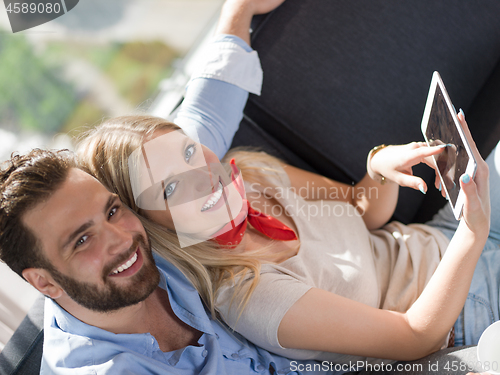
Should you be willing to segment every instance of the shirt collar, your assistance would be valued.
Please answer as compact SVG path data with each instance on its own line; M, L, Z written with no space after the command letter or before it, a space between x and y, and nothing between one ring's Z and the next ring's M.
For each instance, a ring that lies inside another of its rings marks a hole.
M208 313L205 308L198 293L186 277L175 267L169 262L154 253L154 258L157 266L160 272L160 281L159 286L167 291L172 309L178 318L192 327L200 331L211 335L215 334ZM47 298L45 305L45 327L50 327L55 326L64 331L98 340L115 341L120 335L115 334L97 327L89 325L81 321L66 311L51 299ZM151 337L149 333L145 334L130 334L129 336L133 336L142 337L146 336ZM133 338L129 337L129 341Z

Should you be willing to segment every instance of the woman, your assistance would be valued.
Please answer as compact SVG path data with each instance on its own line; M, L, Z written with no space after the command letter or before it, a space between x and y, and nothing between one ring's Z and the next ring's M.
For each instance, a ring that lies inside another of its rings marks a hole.
M283 236L255 229L260 224L248 225L241 242L228 244L223 233L211 239L184 248L180 243L170 205L166 203L161 211L137 201L128 166L130 157L138 149L149 163L153 154L143 153L156 141L161 145L164 138L179 133L176 126L161 119L140 116L118 118L103 124L91 133L80 145L80 156L85 167L139 215L150 235L153 248L183 271L198 290L210 310L218 309L229 325L262 347L293 358L329 359L338 363L357 360L358 356L409 360L422 357L443 347L453 324L468 335L474 325L479 326L476 336L490 323L476 324L480 316L459 316L469 291L476 263L480 258L482 267L494 266L495 244L489 239L487 249L482 253L489 231L489 206L488 167L471 142L479 166L474 181L468 175L461 178L461 186L467 196L463 218L450 241L455 223L451 211L446 207L430 225L405 226L399 223L391 223L378 230L391 216L395 206L398 184L426 191L425 182L409 173L412 166L443 150L438 147L428 148L418 144L380 148L371 152L368 158L368 175L353 187L286 165L266 154L243 151L230 152L225 159L235 159L249 189L247 196L250 210L257 209L279 220L277 226L287 234ZM176 177L189 170L203 170L189 164L196 153L202 151L207 165L216 165L216 156L203 146L184 138L183 145L172 152L181 154L186 166ZM161 162L167 167L161 185L164 201L168 202L173 185L167 177L180 164L170 165L177 156L160 147ZM298 213L291 216L285 213L302 204L319 209L328 203L332 206L330 218L324 215L310 223ZM314 183L326 188L315 195L316 201L306 200L311 192L301 189ZM191 184L184 185L182 189L197 190L196 176ZM211 197L218 192L216 183L212 183ZM472 287L487 282L475 278ZM381 178L399 183L380 184ZM464 116L459 114L462 125L467 128ZM485 277L500 274L492 269ZM309 251L315 251L314 256L307 258ZM300 192L306 199L290 192ZM336 191L333 197L324 193Z

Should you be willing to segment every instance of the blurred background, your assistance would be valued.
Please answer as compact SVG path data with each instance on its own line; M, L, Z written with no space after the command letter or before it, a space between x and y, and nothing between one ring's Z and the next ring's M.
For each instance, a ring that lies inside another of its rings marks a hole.
M4 1L0 5L0 162L4 161L14 152L24 153L35 147L61 149L74 147L74 139L82 132L100 123L104 118L140 112L148 112L166 118L182 97L187 82L203 46L212 35L223 0L81 0L72 10L56 19L28 30L12 33ZM0 262L0 351L25 316L38 293Z

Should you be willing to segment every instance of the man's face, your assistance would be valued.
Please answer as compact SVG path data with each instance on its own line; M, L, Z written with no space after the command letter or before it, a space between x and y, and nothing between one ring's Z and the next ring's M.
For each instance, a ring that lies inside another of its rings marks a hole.
M65 182L48 200L40 203L24 215L23 221L41 243L43 254L52 266L49 271L56 283L75 301L84 307L95 311L106 312L135 304L143 300L155 290L159 281L159 274L154 262L145 231L138 218L123 205L118 198L92 177L79 169L71 169Z

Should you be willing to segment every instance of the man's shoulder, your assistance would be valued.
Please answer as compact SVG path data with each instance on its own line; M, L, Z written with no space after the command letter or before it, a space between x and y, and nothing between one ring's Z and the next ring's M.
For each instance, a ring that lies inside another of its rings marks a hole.
M136 369L131 373L164 373L170 366L163 361L158 361L153 359L158 348L153 336L148 333L140 334L116 334L97 327L86 324L60 307L55 301L47 298L45 302L44 331L44 345L42 367L42 373L50 374L59 372L64 373L66 368L79 369L74 372L80 374L86 374L90 368L92 374L111 373L130 373L131 369ZM155 255L155 261L161 275L160 287L168 291L170 304L178 317L187 324L191 325L204 332L212 332L211 322L196 290L184 275L178 269L165 259Z
M96 327L85 324L65 311L54 301L47 299L45 304L44 345L41 369L41 374L66 374L69 368L76 374L135 373L143 372L147 369L151 370L159 365L151 362L152 353L154 349L154 340L150 334L115 334Z

